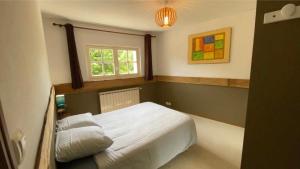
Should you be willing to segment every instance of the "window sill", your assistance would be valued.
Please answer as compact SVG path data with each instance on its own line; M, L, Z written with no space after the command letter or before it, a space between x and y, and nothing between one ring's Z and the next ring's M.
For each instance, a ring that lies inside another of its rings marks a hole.
M138 74L134 74L132 75L126 75L110 76L94 77L89 77L89 81L102 81L113 80L124 79L128 79L137 78L144 77Z

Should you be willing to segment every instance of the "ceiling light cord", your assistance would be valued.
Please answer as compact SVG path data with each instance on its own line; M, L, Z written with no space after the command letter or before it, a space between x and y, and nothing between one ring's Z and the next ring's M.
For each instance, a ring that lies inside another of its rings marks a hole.
M168 3L168 0L165 0L164 3L165 8L166 7Z

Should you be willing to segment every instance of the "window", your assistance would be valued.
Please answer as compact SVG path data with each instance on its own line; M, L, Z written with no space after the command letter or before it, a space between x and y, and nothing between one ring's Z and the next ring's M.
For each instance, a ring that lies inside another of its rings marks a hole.
M106 47L94 47L94 46L88 48L88 59L89 75L92 80L121 78L124 77L135 77L139 75L139 68L140 66L138 54L138 50L133 48Z
M138 72L137 56L137 52L136 50L118 49L118 56L119 70L119 74L137 74Z

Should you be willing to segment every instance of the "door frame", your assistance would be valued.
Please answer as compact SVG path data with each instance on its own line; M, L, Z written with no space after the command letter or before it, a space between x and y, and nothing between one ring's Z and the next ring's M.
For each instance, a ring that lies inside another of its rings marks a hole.
M0 101L0 144L2 152L1 150L0 152L2 157L3 156L5 158L5 162L4 160L0 161L0 163L6 163L2 165L5 166L9 169L17 169L17 164L15 158L14 158L15 156L12 145L11 140L10 140L7 128L2 107L1 100Z

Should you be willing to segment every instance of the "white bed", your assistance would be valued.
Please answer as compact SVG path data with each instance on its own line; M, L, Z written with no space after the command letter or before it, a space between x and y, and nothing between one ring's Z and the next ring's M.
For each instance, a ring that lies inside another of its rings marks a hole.
M114 143L104 152L94 155L94 159L99 169L156 169L162 166L179 154L183 152L196 142L196 131L194 121L186 114L150 102L147 102L107 113L100 114L94 116L96 120L103 128L107 136L113 139Z

